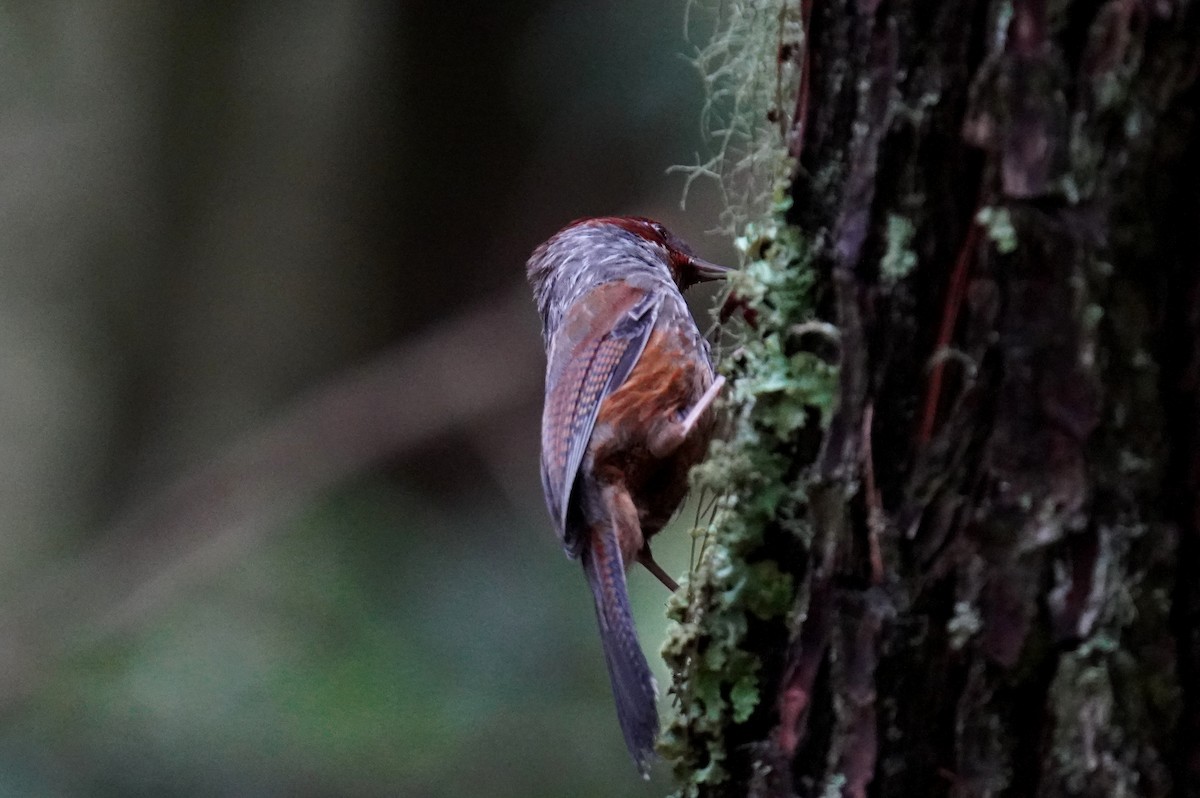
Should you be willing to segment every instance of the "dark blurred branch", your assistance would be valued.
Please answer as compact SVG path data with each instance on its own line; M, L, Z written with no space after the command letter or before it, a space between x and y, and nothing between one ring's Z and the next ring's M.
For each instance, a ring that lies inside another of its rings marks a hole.
M41 574L0 609L0 710L12 709L66 655L110 636L135 629L155 611L257 545L322 492L388 458L399 456L454 430L493 418L534 395L543 366L527 292L519 290L467 311L414 339L393 347L365 365L316 388L208 464L184 476L121 515L91 548L52 572ZM513 321L524 317L532 320L528 326Z

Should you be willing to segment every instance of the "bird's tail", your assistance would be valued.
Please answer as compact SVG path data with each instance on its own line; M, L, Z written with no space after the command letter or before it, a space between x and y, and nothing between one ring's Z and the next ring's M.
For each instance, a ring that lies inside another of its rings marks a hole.
M647 774L658 730L655 682L639 643L629 601L624 567L614 528L593 530L589 546L584 547L582 558L583 567L594 598L601 639L620 725L628 748L643 776Z

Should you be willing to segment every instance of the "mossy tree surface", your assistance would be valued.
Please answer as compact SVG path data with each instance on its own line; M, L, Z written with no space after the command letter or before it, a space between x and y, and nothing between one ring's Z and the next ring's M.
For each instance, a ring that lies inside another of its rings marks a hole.
M776 57L806 72L777 106L755 111L783 120L790 176L770 218L753 221L742 240L749 265L732 287L752 320L726 361L732 430L696 478L720 496L700 563L673 610L679 624L666 646L680 712L662 744L689 795L1016 796L1200 795L1200 146L1199 128L1200 6L1181 0L888 2L806 2L777 6L778 20L803 18L805 37L782 27Z

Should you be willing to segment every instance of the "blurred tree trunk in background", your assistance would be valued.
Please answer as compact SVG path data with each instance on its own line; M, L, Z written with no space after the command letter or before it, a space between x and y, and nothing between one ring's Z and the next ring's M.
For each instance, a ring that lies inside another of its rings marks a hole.
M0 572L28 570L176 473L210 456L216 444L251 426L299 387L388 338L390 305L380 301L380 276L392 272L371 217L398 135L388 88L392 12L375 0L333 4L304 3L278 9L230 2L192 10L181 7L125 8L82 2L18 4L5 10L0 138L9 166L0 193L6 259L0 272L2 336L0 418L4 426L0 481L5 561Z
M750 262L736 287L754 321L725 366L733 375L733 433L700 474L700 483L722 485L715 524L665 653L675 668L680 716L664 742L689 795L1020 796L1200 795L1200 133L1197 128L1200 8L1185 1L804 2L789 12L802 16L808 38L780 36L777 57L805 69L797 92L769 112L790 119L787 145L796 162L775 220L753 226L744 241Z

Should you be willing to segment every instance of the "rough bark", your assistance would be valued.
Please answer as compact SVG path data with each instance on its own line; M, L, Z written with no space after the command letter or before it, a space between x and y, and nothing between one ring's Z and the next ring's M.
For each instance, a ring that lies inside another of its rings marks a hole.
M681 626L667 647L681 713L665 744L689 795L1004 796L1200 795L1200 289L1200 130L1197 126L1200 8L1183 0L888 2L805 2L806 41L780 45L779 59L802 59L805 73L790 121L792 180L775 225L750 236L748 276L736 286L753 322L727 367L734 378L732 435L699 480L723 487L713 532L686 598L674 609Z

